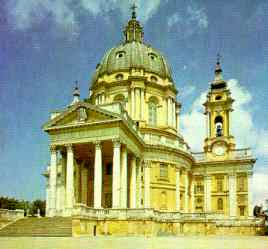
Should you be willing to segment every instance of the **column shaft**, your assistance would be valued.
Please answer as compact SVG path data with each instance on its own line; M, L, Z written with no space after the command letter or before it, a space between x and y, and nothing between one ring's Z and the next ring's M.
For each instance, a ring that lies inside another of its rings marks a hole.
M145 100L144 95L144 89L141 89L141 99L140 103L141 109L141 120L144 120L144 110L145 112L144 108L144 104Z
M130 197L130 208L136 208L136 157L133 157L131 160L131 168L130 185L130 190L131 188Z
M148 162L147 161L144 165L144 207L146 208L150 208L150 163Z
M98 142L96 142L95 147L95 153L94 172L94 208L101 208L102 204L102 157L101 144Z
M50 149L51 153L50 170L50 196L49 194L50 200L50 207L49 216L53 216L55 215L56 207L56 197L57 189L56 191L57 177L57 151L55 147L53 146L52 145Z
M176 169L176 210L179 211L180 211L180 170L178 169Z
M135 99L134 88L131 88L131 115L132 119L135 119Z
M180 131L180 113L177 109L176 116L176 122L177 120L176 125L177 132L179 135Z
M66 184L66 202L67 214L70 215L71 215L71 211L73 207L74 197L74 158L72 145L67 145L67 165Z
M114 141L113 146L113 170L112 189L112 207L115 208L119 208L120 206L120 169L121 145L119 141Z
M127 151L126 147L122 147L122 154L121 171L121 208L127 208Z

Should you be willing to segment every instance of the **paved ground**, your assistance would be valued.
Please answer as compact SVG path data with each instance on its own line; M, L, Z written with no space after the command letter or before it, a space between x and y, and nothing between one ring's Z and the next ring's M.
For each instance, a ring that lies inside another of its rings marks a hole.
M3 249L99 249L97 248L104 249L108 248L117 249L181 249L234 249L268 249L268 237L230 236L185 236L179 237L155 237L151 238L139 237L110 237L80 238L6 238L0 238L0 248Z

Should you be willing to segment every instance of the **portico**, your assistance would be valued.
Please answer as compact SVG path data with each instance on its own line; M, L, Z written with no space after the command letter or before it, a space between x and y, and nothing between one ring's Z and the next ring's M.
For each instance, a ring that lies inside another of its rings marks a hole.
M89 207L98 209L103 208L135 208L141 201L141 195L136 194L139 187L137 179L140 171L141 163L141 159L136 155L124 144L118 139L112 140L96 141L93 143L57 145L51 145L50 183L49 197L50 201L47 206L47 213L50 217L59 215L70 216L74 205L82 203ZM59 195L55 194L59 191Z

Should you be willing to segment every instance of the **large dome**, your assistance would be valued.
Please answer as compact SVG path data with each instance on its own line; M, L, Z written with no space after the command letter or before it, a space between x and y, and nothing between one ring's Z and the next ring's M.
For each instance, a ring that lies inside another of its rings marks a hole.
M171 70L166 60L161 53L157 50L148 45L143 42L143 31L142 27L136 19L134 12L132 18L128 23L124 31L125 41L118 46L111 49L105 54L101 61L98 65L95 73L93 77L93 83L97 80L99 76L106 74L110 74L122 71L129 71L129 69L134 68L142 69L146 72L153 73L164 79L168 79L169 81L173 82L172 77Z
M101 62L98 66L96 74L101 75L106 73L111 74L120 71L128 70L131 68L139 68L143 69L147 72L154 73L163 78L167 78L172 81L171 71L169 66L166 60L160 52L150 46L140 42L133 41L131 42L122 44L109 50L104 56Z

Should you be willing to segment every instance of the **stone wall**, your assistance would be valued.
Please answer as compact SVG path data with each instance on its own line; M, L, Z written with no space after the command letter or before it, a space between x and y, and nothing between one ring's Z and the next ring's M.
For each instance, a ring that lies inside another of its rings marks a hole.
M0 229L5 226L11 222L16 221L14 220L20 219L24 217L24 210L12 210L4 209L0 209Z

